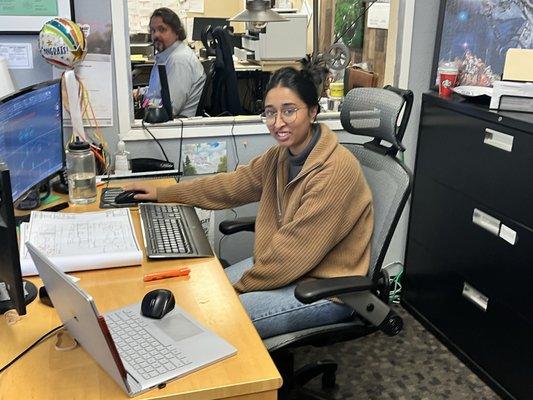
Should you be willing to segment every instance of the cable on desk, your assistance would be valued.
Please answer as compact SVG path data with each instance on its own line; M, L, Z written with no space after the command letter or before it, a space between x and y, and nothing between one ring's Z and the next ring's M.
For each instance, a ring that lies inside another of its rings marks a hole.
M3 367L0 370L0 374L3 372L22 357L23 356L36 346L42 342L50 337L54 333L62 329L64 325L61 325L54 328L42 336L26 349L7 364Z
M156 138L148 128L145 123L144 118L142 121L142 125L143 129L147 131L157 144L160 148L164 157L167 162L170 162L161 144L157 138L156 140ZM182 131L183 129L183 121L182 123Z

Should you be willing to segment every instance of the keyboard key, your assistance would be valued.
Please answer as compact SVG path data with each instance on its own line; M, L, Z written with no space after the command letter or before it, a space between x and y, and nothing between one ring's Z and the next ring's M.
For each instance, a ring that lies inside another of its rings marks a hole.
M151 335L150 331L146 329L146 323L135 313L125 310L121 310L105 316L116 346L119 352L120 357L132 367L140 375L147 379L155 377L168 371L174 370L184 364L184 356L172 345L164 345Z

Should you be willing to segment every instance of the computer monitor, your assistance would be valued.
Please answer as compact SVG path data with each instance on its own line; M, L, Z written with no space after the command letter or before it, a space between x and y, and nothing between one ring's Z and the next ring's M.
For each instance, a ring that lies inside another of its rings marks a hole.
M0 163L0 274L0 315L11 309L15 309L20 316L26 314L26 305L35 299L37 292L36 287L31 283L22 280L17 240L16 227L11 189L10 176L9 171L4 163Z
M0 161L5 162L10 171L11 183L11 195L14 202L20 199L26 192L49 179L62 170L65 158L63 134L61 92L61 85L60 80L54 80L25 88L0 100Z
M192 41L198 41L202 40L201 35L202 32L206 27L211 26L213 30L217 26L223 27L229 24L227 18L221 18L199 17L194 17L193 24Z

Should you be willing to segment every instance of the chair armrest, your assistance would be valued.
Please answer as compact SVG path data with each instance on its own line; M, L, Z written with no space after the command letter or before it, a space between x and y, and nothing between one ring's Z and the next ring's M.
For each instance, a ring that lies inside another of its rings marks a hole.
M309 304L321 299L332 297L343 294L351 293L355 292L368 291L374 287L374 284L371 279L365 276L350 276L348 277L344 277L321 279L312 280L301 282L295 287L295 297L304 304Z
M244 231L253 232L255 231L255 217L240 217L242 218L237 218L233 220L226 220L222 221L219 225L219 230L222 234L226 235L230 235L235 233Z

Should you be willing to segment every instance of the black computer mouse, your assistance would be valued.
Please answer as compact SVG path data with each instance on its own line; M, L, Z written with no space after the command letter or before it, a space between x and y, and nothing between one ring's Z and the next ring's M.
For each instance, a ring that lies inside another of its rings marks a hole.
M114 200L116 204L132 204L141 202L142 201L134 198L135 195L141 193L145 193L141 191L129 190L127 190L117 195Z
M156 319L160 319L169 312L175 307L175 299L171 291L164 289L156 289L147 293L144 297L141 304L141 314L147 317Z

